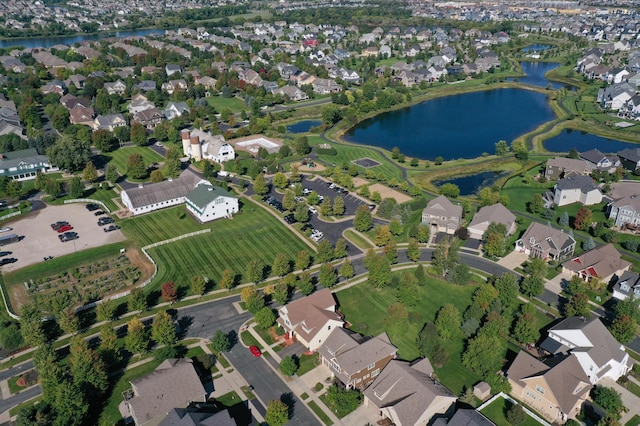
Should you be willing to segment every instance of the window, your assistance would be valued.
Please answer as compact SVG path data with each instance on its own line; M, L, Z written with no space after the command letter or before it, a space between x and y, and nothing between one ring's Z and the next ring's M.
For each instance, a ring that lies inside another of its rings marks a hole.
M543 395L545 394L545 389L541 387L538 385L536 385L536 391Z
M528 397L529 397L534 400L538 399L537 398L537 396L532 392L528 390L526 393Z
M380 370L381 369L377 369L373 371L372 371L370 376L372 377L376 377L379 374Z
M368 367L368 370L372 370L375 366L375 363L371 363Z

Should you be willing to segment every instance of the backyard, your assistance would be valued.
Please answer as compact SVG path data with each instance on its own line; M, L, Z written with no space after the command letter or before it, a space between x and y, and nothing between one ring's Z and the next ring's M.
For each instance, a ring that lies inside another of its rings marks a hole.
M497 399L480 411L483 414L498 426L509 426L511 425L506 417L506 412L513 404L509 401L503 398L497 398ZM541 424L527 414L521 426L538 426Z

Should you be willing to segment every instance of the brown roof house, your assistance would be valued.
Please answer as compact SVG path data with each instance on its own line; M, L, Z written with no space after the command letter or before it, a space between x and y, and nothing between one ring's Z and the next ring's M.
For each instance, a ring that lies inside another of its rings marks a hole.
M532 222L520 239L516 241L515 250L522 252L532 257L541 258L546 261L551 260L562 260L573 255L575 249L576 241L572 236L554 228L536 222Z
M284 329L290 338L296 336L300 342L306 346L309 350L313 351L317 350L326 340L333 329L343 327L344 323L342 317L336 310L336 302L333 295L329 289L323 289L311 295L287 304L278 309L279 317L277 321Z
M136 425L157 425L175 408L185 408L195 402L205 402L207 393L203 386L191 361L187 359L168 359L159 365L154 372L141 378L131 381L132 389L122 394L125 398L124 403Z
M392 345L386 333L371 338L367 338L343 328L335 328L318 350L323 364L330 369L334 377L338 378L347 388L353 388L364 389L375 379L390 361L397 357L397 348Z
M580 176L585 176L590 174L596 167L584 159L574 159L561 157L558 157L547 160L545 171L545 178L548 180L555 180L560 178L579 175Z
M563 272L572 275L580 276L585 281L589 281L595 278L600 280L605 283L609 283L614 276L620 277L624 272L629 270L631 263L621 259L620 254L611 243L596 248L582 254L562 264Z
M431 235L441 232L452 234L459 228L462 218L462 206L452 204L446 197L441 195L429 202L422 213L422 223L428 223L431 227Z
M457 398L454 394L432 377L433 369L427 358L411 363L393 359L364 392L366 406L372 406L378 408L381 419L388 419L397 426L408 426L427 425L432 417L437 414L444 414L453 409Z
M497 203L493 205L482 207L475 215L468 227L469 237L478 240L482 239L484 234L491 223L499 223L504 225L507 230L507 235L513 234L517 228L515 215L500 203Z
M140 123L148 129L154 129L159 123L163 121L165 117L162 111L155 107L136 112L133 116L132 121L136 121Z

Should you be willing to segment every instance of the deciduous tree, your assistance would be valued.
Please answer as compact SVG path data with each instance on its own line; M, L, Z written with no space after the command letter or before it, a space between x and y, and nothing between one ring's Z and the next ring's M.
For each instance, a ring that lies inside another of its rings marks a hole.
M373 221L370 210L366 205L360 205L356 210L356 211L353 223L357 231L361 232L365 232L369 230L373 227Z
M263 280L264 274L264 266L262 262L258 259L251 259L247 265L246 276L247 281L257 283Z
M135 355L146 351L149 344L149 337L144 325L138 317L133 317L127 324L127 335L125 339L125 345L128 351Z
M142 155L138 154L133 154L128 157L126 169L128 177L135 179L141 179L146 178L147 174L147 168L144 162Z
M591 225L592 219L592 211L586 207L582 207L576 214L574 220L573 225L576 230L584 230L588 229Z
M222 271L221 277L218 284L220 288L230 290L233 286L235 282L235 276L232 270L227 268Z
M451 304L446 304L437 312L435 323L440 337L445 340L450 340L459 335L462 318L461 314L455 306Z
M195 274L190 281L190 289L192 294L197 295L202 295L205 293L206 289L206 281L203 275L199 274Z
M270 426L284 426L289 420L289 410L288 406L279 400L273 400L268 403L265 418L266 423Z
M166 311L160 311L154 318L152 326L152 339L157 343L161 345L172 345L176 343L177 339L177 334L176 327L172 318Z
M345 278L346 279L348 279L354 276L355 272L353 267L349 259L345 259L345 260L340 268L339 273L339 275Z
M257 311L255 315L255 320L258 326L263 329L267 329L273 325L276 321L276 317L273 311L270 307L264 307Z
M147 309L147 300L146 296L143 291L141 287L136 287L131 290L128 300L128 311L143 311Z
M177 290L173 281L169 281L162 284L161 289L161 294L163 301L174 303L177 299Z
M475 373L482 377L486 377L495 373L502 368L505 352L505 342L496 335L481 334L479 333L476 337L470 340L465 351L462 356L462 361L463 365Z
M269 191L268 183L265 178L264 173L259 173L254 180L253 185L254 192L259 195L262 196L268 193Z
M216 331L211 339L212 346L214 350L218 353L227 352L231 347L229 339L227 335L220 330L216 330Z
M82 179L87 182L93 182L98 179L98 174L95 166L93 162L89 161L86 165L83 171Z
M319 272L318 279L318 283L325 288L329 288L336 284L337 278L337 274L335 270L332 265L328 263L324 263L321 267Z

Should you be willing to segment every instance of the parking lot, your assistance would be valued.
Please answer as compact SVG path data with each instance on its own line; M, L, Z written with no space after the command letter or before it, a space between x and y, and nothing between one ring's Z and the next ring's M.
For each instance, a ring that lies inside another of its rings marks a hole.
M89 248L96 247L121 241L126 239L120 230L109 232L104 232L102 227L97 225L98 219L94 214L86 209L84 204L69 204L60 206L51 206L20 216L15 220L5 224L13 229L4 234L15 233L20 237L20 241L2 246L0 250L4 252L12 252L3 257L17 259L16 262L2 266L2 271L10 271L44 261L44 258L49 256L58 257ZM51 224L59 221L67 221L78 235L78 239L62 243L59 238L59 233L51 228Z

